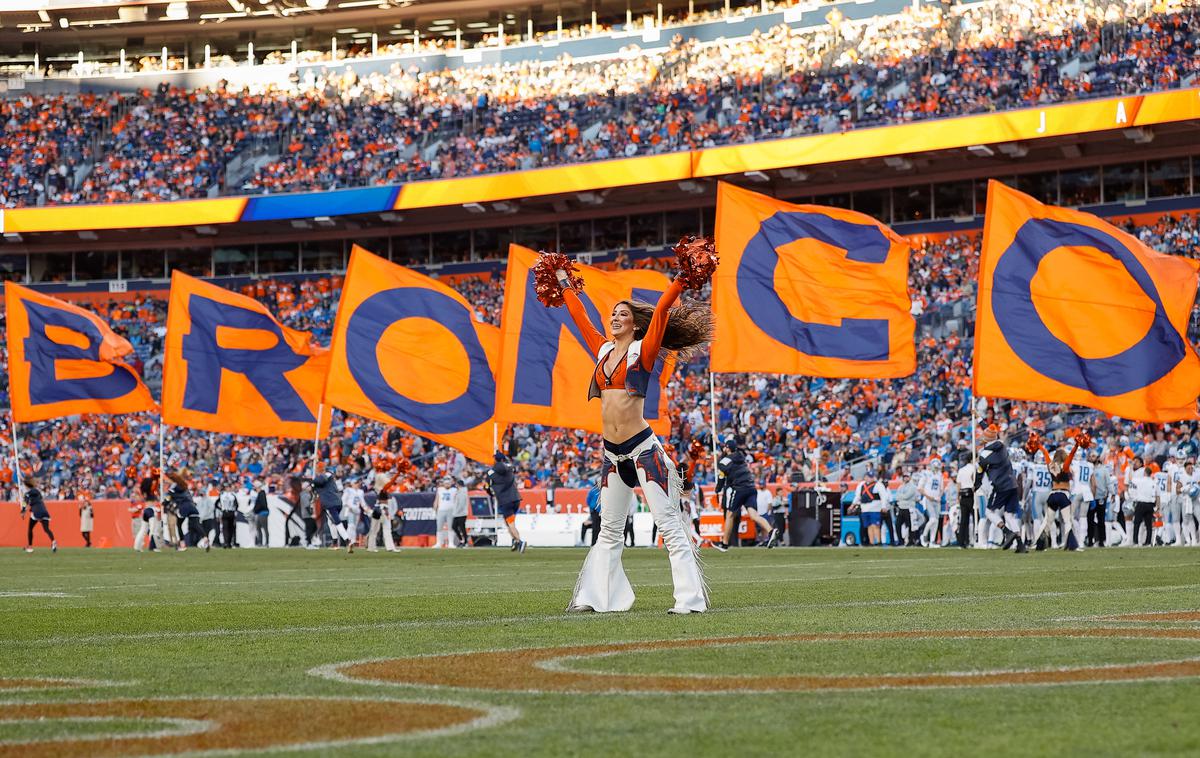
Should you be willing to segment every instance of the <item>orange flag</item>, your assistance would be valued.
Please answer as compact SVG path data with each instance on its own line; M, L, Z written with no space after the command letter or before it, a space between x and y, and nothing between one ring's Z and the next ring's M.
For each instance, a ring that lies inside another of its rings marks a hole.
M323 415L318 436L317 419L330 356L328 350L312 343L310 334L283 326L263 303L176 271L172 275L164 359L162 416L165 423L215 432L252 436L273 436L308 439L328 434L329 413Z
M79 414L122 414L156 409L157 405L136 371L121 360L134 351L129 342L115 333L104 321L88 310L10 282L5 282L9 378L13 417L16 422L31 422Z
M907 286L909 244L903 237L863 213L811 205L795 205L723 183L719 184L716 220L716 245L722 259L713 280L714 339L711 366L715 372L764 372L847 378L886 378L907 376L915 371L914 321Z
M1155 422L1200 418L1196 406L1200 389L1200 361L1186 338L1187 324L1196 296L1200 262L1155 252L1133 237L1087 213L1045 205L994 180L989 185L979 282L974 359L974 393L979 396L1080 404L1125 418Z
M545 308L536 298L532 269L538 253L517 245L510 245L502 320L503 345L497 383L497 417L508 423L531 423L602 432L600 403L587 401L595 361L565 307ZM618 301L634 298L654 304L671 283L666 275L650 270L606 271L579 263L578 267L585 284L580 296L600 333L607 333L605 320ZM659 380L649 382L644 408L647 420L656 433L667 434L670 428L665 387L674 366L673 356L656 363L655 374Z
M476 461L492 461L495 396L494 368L499 357L499 329L479 320L467 299L448 286L354 246L343 288L333 331L333 356L325 393L326 400L340 409L397 426L459 450Z

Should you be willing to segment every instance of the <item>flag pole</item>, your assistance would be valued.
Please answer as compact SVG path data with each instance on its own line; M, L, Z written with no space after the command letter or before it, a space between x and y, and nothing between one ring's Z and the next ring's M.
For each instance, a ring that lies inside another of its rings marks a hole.
M23 485L23 481L20 466L20 456L18 439L17 434L17 426L15 420L15 415L10 412L10 419L12 438L12 445L14 460L14 474L17 487L18 497L18 505L24 508Z
M976 401L972 392L971 399L971 436L972 462L974 466L978 467L977 428L977 420Z
M314 447L312 463L312 473L315 478L318 461L320 432L320 426L324 413L324 405L323 401L319 403L317 416L316 429L314 433Z
M715 478L717 458L717 430L716 417L715 394L715 375L711 368L711 361L709 373L710 381L710 421L711 443L711 450L713 458L713 473Z
M160 415L159 428L159 482L158 495L161 502L165 495L165 425Z
M498 422L494 421L493 424L493 447L494 451L499 450L498 443Z

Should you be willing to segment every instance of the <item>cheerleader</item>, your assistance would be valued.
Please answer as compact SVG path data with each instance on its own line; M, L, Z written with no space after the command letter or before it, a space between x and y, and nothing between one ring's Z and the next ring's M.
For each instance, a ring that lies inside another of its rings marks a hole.
M617 302L610 315L611 338L607 338L594 327L576 290L583 281L570 275L575 266L560 254L544 255L539 264L542 273L553 270L562 299L596 361L588 398L600 398L604 444L601 477L601 535L584 561L568 610L575 612L622 612L631 608L636 597L622 566L623 530L633 502L635 486L641 488L669 555L674 586L674 606L667 612L682 615L708 609L708 596L696 551L679 506L682 485L678 472L644 418L644 398L660 351L667 350L686 356L707 343L712 335L712 313L693 304L674 305L686 286L701 287L715 267L715 256L709 247L710 269L704 273L687 272L675 278L656 306L633 300ZM552 291L544 304L558 305Z
M1049 542L1049 528L1060 514L1063 519L1063 525L1060 530L1061 548L1069 550L1081 550L1084 541L1082 534L1076 534L1076 545L1072 549L1069 537L1075 526L1072 516L1073 487L1072 464L1078 449L1090 446L1090 437L1085 433L1076 434L1074 446L1068 454L1060 446L1052 455L1047 451L1037 433L1031 433L1026 446L1028 452L1033 455L1040 451L1045 461L1051 477L1051 490L1046 502L1046 512L1040 528L1036 528L1036 550L1044 550Z

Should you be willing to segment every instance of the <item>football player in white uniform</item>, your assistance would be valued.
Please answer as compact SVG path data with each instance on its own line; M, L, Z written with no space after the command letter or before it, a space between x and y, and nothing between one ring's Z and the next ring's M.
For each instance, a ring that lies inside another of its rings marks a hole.
M1090 455L1083 453L1076 455L1072 465L1073 483L1070 511L1062 513L1066 534L1073 533L1077 546L1082 549L1085 545L1087 533L1087 514L1096 499L1092 485L1092 478L1095 471L1094 452Z
M1026 473L1026 479L1030 494L1029 499L1031 510L1031 517L1033 528L1033 535L1030 542L1035 543L1038 536L1042 534L1046 525L1047 511L1046 503L1051 491L1051 476L1048 466L1040 457L1034 456L1031 460L1027 461L1025 469Z
M942 520L942 499L945 489L945 485L941 459L934 458L929 461L928 467L919 474L917 487L922 499L928 520L922 533L921 542L924 546L939 547L945 542L945 534L939 542L938 535Z
M1182 536L1182 489L1180 485L1180 479L1184 469L1180 462L1179 452L1173 448L1168 452L1168 459L1163 466L1162 473L1167 479L1167 492L1162 497L1161 510L1164 524L1162 539L1164 544L1183 545Z
M457 489L454 485L453 479L449 476L443 476L436 490L435 499L435 511L436 537L435 548L451 548L456 547L451 528L457 496Z
M1186 462L1180 479L1182 492L1181 499L1181 511L1183 544L1195 546L1200 542L1197 526L1197 513L1200 512L1198 498L1200 498L1200 473L1196 469L1194 460L1189 458Z

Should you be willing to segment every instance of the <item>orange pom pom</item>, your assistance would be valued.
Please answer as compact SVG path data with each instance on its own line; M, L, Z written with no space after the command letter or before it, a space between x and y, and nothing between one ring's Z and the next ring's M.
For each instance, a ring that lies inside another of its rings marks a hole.
M568 276L568 285L575 290L583 287L583 281L573 260L563 253L540 251L538 260L533 268L535 293L539 301L547 307L556 307L564 304L563 289L557 278L557 270L564 270Z
M685 236L673 248L677 258L677 265L680 271L680 276L687 289L699 290L711 279L719 262L719 257L712 238L705 237Z
M1040 436L1036 431L1031 431L1025 444L1025 451L1031 455L1037 452L1041 444Z

